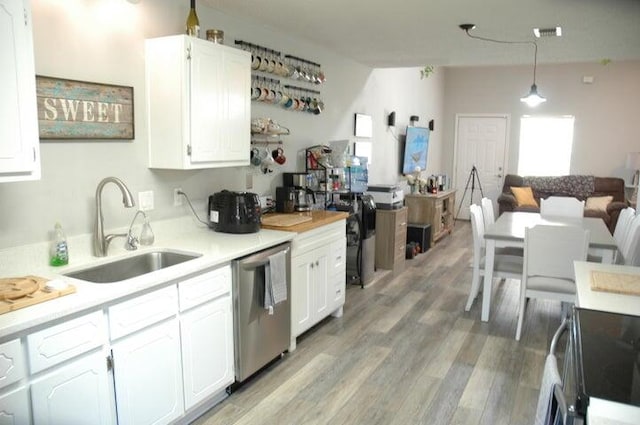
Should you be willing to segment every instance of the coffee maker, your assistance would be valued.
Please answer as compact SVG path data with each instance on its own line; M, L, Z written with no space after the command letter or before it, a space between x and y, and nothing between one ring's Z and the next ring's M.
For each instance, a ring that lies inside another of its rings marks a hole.
M308 183L311 179L310 175L306 173L283 173L283 186L276 188L276 212L286 212L284 213L310 211L315 201L315 193L308 187Z

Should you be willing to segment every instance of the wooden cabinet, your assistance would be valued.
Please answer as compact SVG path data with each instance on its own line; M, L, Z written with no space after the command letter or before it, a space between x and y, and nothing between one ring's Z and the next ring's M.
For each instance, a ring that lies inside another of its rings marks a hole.
M146 40L146 93L149 146L149 168L192 169L224 167L249 165L250 153L250 101L251 79L250 54L245 51L184 35L177 35Z
M180 320L185 406L187 410L194 406L199 402L221 391L234 382L233 317L231 295L231 270L229 265L179 283L181 315Z
M295 349L297 337L329 315L341 316L345 298L346 283L345 254L346 250L345 219L340 221L296 235L292 243L291 277L292 275L291 294L292 315L291 322L291 340L290 351Z
M0 19L2 30L0 34L0 89L0 114L2 118L0 129L0 182L41 179L37 114L31 14L28 0L0 0Z
M431 245L446 235L452 233L454 222L455 194L456 190L449 190L440 192L436 194L411 194L405 196L405 204L408 209L408 223L415 224L431 224Z
M376 268L391 270L396 274L403 271L405 266L406 246L407 216L407 207L393 210L384 210L380 209L376 210L376 236L375 259Z

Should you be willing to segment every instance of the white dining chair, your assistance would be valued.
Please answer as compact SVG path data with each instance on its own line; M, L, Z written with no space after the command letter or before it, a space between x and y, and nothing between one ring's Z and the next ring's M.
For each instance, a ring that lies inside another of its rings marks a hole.
M613 236L620 251L624 246L629 234L630 226L632 221L635 216L635 209L631 207L627 207L620 211L618 219L616 226L614 230Z
M632 266L640 266L640 214L633 216L627 228L627 236L620 251L622 259L621 264Z
M493 205L492 201L488 198L484 197L481 200L481 205L484 225L486 229L491 223L492 225L495 221L495 217Z
M483 197L481 200L481 204L484 227L485 230L491 223L492 225L495 221L495 218L493 204L489 198ZM514 255L522 257L523 255L523 248L515 246L496 247L495 255ZM484 238L483 240L483 248L484 246Z
M531 298L552 299L568 303L575 303L576 291L573 262L579 260L584 261L587 257L589 242L589 231L576 226L537 225L531 228L525 229L523 274L521 278L520 297L516 335L516 340L520 340L527 300Z
M585 202L572 197L567 197L549 196L551 197L541 199L540 204L540 213L543 218L548 217L570 217L581 218L584 214L584 206Z
M484 225L481 207L475 204L470 206L470 218L472 227L473 241L472 283L471 288L465 308L466 311L469 311L474 300L477 296L480 290L481 276L484 276L485 253L484 236ZM507 255L495 254L493 278L514 279L520 279L522 275L523 256Z

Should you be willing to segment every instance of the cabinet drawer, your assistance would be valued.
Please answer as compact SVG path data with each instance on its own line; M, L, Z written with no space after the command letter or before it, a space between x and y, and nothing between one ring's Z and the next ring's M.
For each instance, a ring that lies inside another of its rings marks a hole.
M151 325L174 315L177 313L177 293L176 284L171 286L146 294L113 306L108 309L109 321L111 340L116 339Z
M105 321L101 310L96 312L59 324L27 336L28 354L31 372L35 373L66 360L101 346L106 340Z
M339 240L332 243L329 248L329 266L333 273L334 272L344 271L346 268L346 238L343 237Z
M231 290L231 269L230 264L217 269L183 281L178 283L178 290L180 311L184 311L198 305L230 292Z
M20 340L18 339L1 344L0 345L0 389L23 378L26 374L25 361Z

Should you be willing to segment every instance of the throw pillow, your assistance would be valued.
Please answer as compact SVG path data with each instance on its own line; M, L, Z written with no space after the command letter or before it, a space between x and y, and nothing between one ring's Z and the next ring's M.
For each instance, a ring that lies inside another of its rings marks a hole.
M608 204L612 202L614 196L602 196L598 197L589 197L586 202L585 209L589 209L602 211L606 211Z
M538 204L534 198L533 193L531 187L511 187L510 189L513 194L516 198L517 206L525 206L538 207Z

